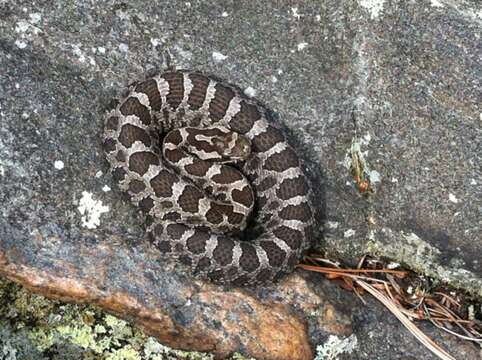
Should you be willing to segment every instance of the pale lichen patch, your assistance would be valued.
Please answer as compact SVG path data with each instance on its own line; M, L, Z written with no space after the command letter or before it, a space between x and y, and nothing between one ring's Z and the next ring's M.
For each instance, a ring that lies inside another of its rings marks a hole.
M248 86L244 91L245 95L247 95L249 97L255 97L256 95L256 90L250 86Z
M349 229L345 231L344 234L344 238L348 238L353 236L356 232L356 231L352 229Z
M86 191L82 191L82 197L79 202L78 210L81 215L82 226L90 229L94 229L100 225L100 215L105 212L109 211L109 207L102 204L101 200L94 200L92 194Z
M330 335L327 341L322 345L318 345L316 349L317 353L315 360L333 360L338 359L341 354L345 353L349 354L353 352L358 345L358 341L356 336L354 334L344 339L341 339L334 335Z
M228 56L225 55L219 52L213 51L212 53L212 57L215 63L219 63L227 59Z
M78 57L78 61L82 63L83 62L85 62L85 58L86 59L84 54L80 47L82 45L78 44L73 44L72 46L72 50L73 54L77 56Z
M454 194L450 193L449 193L448 197L450 202L454 203L458 203L459 201L459 200Z
M129 46L126 44L124 43L120 43L118 47L121 52L126 53L129 51Z
M339 225L339 222L333 221L327 221L325 224L327 228L332 229L337 229Z
M385 0L360 0L360 5L369 11L371 19L377 19L384 6Z
M27 47L27 43L22 40L17 39L15 42L15 44L19 49L23 49Z
M298 51L302 51L304 49L308 46L308 43L306 42L300 42L302 43L298 43L297 48Z
M431 2L430 2L432 7L444 7L444 5L438 0L431 0Z
M64 167L64 162L60 160L56 160L54 163L54 165L55 169L60 170L62 170Z
M32 24L36 24L40 22L41 18L42 17L40 13L32 13L30 14L29 15L30 21Z
M150 41L151 45L155 48L161 43L160 39L158 38L151 38Z
M303 14L299 14L298 12L298 8L296 7L292 7L291 10L293 17L297 18L295 19L300 19L302 15Z

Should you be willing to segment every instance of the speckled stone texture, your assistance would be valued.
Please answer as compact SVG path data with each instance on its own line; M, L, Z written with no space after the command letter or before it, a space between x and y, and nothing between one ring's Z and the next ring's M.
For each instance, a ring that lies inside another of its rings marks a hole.
M345 358L434 358L376 303L364 304L315 275L295 273L276 286L238 291L194 281L181 267L161 258L145 239L140 216L113 186L100 146L103 113L111 99L131 81L168 65L211 73L244 87L274 111L309 167L326 230L318 245L329 256L354 261L367 252L387 257L482 297L482 265L480 261L481 156L480 61L481 6L476 1L252 1L248 2L174 1L157 2L79 1L0 2L0 274L48 297L81 303L93 303L136 324L169 346L212 352L220 358L235 351L261 359L312 359L316 346L325 344L330 333L342 337L354 332L359 344ZM350 149L358 149L375 192L369 197L358 194L350 168ZM429 329L430 333L460 358L475 359L478 350Z

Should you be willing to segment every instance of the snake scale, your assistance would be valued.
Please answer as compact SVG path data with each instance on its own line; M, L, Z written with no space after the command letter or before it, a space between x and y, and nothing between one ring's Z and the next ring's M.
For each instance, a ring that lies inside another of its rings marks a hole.
M238 87L195 71L179 70L162 73L131 84L126 94L105 116L103 146L114 179L128 198L146 214L146 230L153 244L162 252L190 266L195 274L217 283L230 284L237 286L261 284L275 281L284 274L292 271L311 244L315 222L309 183L303 171L299 158L281 130L272 122L269 111L255 100L244 95ZM252 228L245 236L247 226Z

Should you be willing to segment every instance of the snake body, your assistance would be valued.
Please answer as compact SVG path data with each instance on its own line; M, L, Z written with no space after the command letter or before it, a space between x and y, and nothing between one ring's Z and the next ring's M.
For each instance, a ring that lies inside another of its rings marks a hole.
M314 220L309 184L303 172L299 158L281 130L272 122L268 111L256 101L245 96L237 87L197 72L180 70L163 73L129 85L128 93L106 115L104 128L103 145L114 179L132 202L146 214L146 228L152 242L161 251L190 266L194 273L218 283L232 284L237 286L260 284L275 281L284 274L292 271L312 241ZM247 225L251 226L251 235L242 235Z

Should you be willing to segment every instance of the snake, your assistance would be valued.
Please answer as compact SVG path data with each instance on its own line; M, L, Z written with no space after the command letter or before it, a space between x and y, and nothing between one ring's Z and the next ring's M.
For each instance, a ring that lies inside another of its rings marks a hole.
M262 285L272 283L293 271L313 242L315 223L312 189L302 161L269 110L257 100L248 96L238 87L214 76L191 70L168 70L133 82L106 112L103 135L103 148L113 178L122 192L144 214L147 237L162 255L186 265L193 275L216 283L237 286Z

